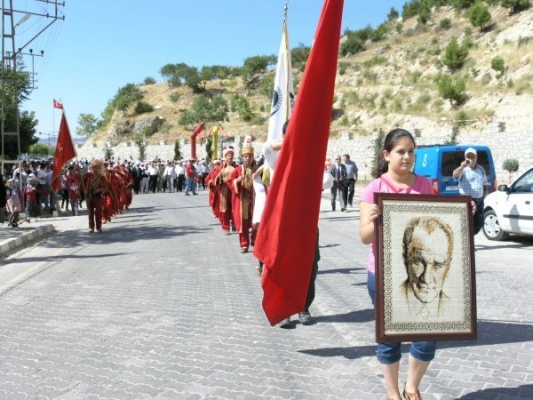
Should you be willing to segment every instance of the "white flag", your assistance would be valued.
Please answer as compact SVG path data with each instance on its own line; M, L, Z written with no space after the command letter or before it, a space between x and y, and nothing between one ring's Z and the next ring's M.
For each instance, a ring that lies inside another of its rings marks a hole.
M267 142L282 138L282 128L284 124L290 117L294 103L294 94L293 79L291 58L286 19L283 26L283 31L277 65L269 124Z

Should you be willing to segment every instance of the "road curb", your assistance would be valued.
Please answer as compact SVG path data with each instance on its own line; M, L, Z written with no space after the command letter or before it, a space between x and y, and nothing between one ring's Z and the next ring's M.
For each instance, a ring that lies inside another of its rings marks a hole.
M45 236L56 232L56 228L52 224L48 224L35 227L35 229L25 232L19 236L8 239L4 241L0 244L0 255L4 255L13 252L13 250L20 248L31 242L32 242Z

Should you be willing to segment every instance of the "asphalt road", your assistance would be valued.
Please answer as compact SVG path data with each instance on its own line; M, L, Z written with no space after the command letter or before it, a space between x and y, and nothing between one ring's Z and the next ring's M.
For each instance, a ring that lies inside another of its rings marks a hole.
M374 312L366 291L366 263L369 249L358 241L358 210L331 212L328 198L324 195L319 222L321 258L317 280L317 295L311 310L316 323L308 327L295 322L295 329L287 330L269 326L261 307L262 292L252 253L240 254L237 235L225 236L208 208L206 191L196 196L168 193L135 196L132 209L105 226L102 234L88 234L84 216L54 219L57 233L4 259L0 267L0 399L385 399L384 383L374 353ZM491 243L479 234L475 242L478 318L478 341L444 341L421 386L423 399L533 399L533 264L533 242L530 238ZM405 380L406 353L401 364L401 386Z

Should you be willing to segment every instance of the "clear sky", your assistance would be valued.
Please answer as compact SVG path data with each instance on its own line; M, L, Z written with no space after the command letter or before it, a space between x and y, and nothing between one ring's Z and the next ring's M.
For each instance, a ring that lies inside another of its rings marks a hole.
M250 56L277 54L281 37L285 0L65 0L65 6L59 8L60 15L64 15L65 19L54 22L23 50L26 54L31 47L34 54L44 51L44 56L23 56L28 71L35 70L37 87L21 108L34 111L39 122L37 129L43 139L56 136L62 112L53 109L53 98L60 100L64 105L71 131L74 136L80 113L92 114L99 118L108 103L120 88L130 83L141 84L147 76L161 82L160 68L169 63L184 63L190 66L219 65L242 66L245 59ZM342 30L357 30L369 25L375 27L385 20L392 6L400 13L405 0L345 0ZM289 0L288 5L289 42L292 49L300 44L311 45L324 0ZM52 19L33 15L16 29L16 47L22 47L38 32L51 23ZM54 14L54 7L35 0L14 0L14 9ZM16 23L24 14L20 13L14 18Z

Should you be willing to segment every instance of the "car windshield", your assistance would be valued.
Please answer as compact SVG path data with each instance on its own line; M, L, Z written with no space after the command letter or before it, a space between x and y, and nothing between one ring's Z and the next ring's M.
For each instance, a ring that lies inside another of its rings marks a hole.
M455 169L465 160L465 154L461 151L449 151L443 153L442 162L442 170L441 172L443 176L452 176ZM487 174L491 174L487 152L483 150L478 150L478 158L477 163L484 169Z
M520 193L524 192L531 193L533 190L533 169L531 169L517 180L513 185L513 187L512 191Z

